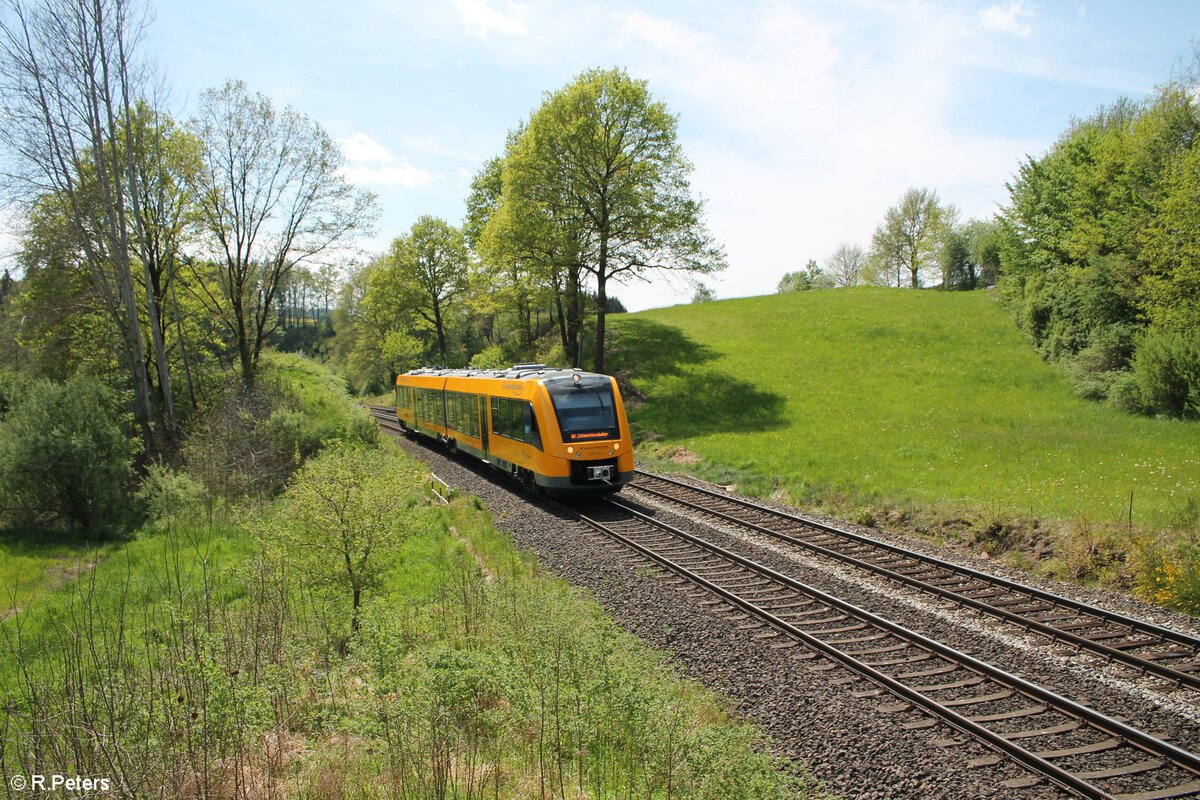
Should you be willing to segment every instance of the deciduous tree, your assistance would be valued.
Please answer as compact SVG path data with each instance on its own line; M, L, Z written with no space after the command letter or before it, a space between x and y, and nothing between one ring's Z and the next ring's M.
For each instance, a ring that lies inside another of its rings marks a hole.
M205 291L206 304L222 320L236 348L244 382L253 384L263 343L276 324L274 305L284 279L295 265L348 242L353 237L368 231L374 219L374 196L354 189L339 172L344 158L322 126L288 106L279 112L263 94L251 94L242 81L230 81L221 88L203 92L192 128L202 145L203 166L197 176L195 186L208 253L216 265L216 292ZM200 270L204 262L193 262Z
M466 291L469 279L467 253L462 231L442 220L425 214L414 223L409 233L394 240L389 255L389 269L394 270L397 280L394 302L408 305L435 332L439 354L444 362L447 356L447 323L449 314Z
M849 243L842 243L827 260L826 271L832 278L836 286L845 287L855 286L859 284L867 261L867 254L860 245Z
M139 175L133 148L123 146L138 100L145 94L144 71L135 54L143 24L131 4L122 0L35 0L29 3L16 0L8 5L9 17L0 22L0 134L12 159L7 190L30 207L42 201L60 205L83 263L122 340L121 357L133 390L135 415L146 451L153 455L160 447L153 423L160 418L153 402L134 285L134 256L145 242L130 219L136 219ZM170 392L163 351L155 342L154 355L168 399ZM147 291L147 310L152 320L159 314L152 291ZM168 420L165 427L169 436L174 422ZM143 278L150 287L142 256Z
M308 461L286 489L283 504L285 513L276 525L268 526L267 533L285 545L287 556L294 559L309 583L339 589L350 602L350 630L357 633L364 594L379 585L389 558L406 539L413 507L420 501L416 473L392 452L342 445Z
M941 203L936 191L922 188L907 190L898 203L887 211L884 220L877 228L872 238L872 256L896 274L896 285L901 285L901 276L907 277L911 288L920 288L922 271L935 265L937 249L947 212Z
M725 256L702 222L703 203L693 195L688 180L692 168L677 140L677 120L661 101L653 99L644 81L634 80L623 69L585 71L563 89L549 96L534 114L506 162L504 193L519 196L522 207L534 204L553 220L553 226L580 245L578 262L594 278L596 290L596 336L594 370L604 371L606 305L610 281L643 276L651 270L680 270L703 274L725 267Z

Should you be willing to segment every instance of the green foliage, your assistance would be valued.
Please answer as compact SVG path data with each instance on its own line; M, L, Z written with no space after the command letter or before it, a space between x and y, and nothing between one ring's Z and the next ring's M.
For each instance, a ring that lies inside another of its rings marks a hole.
M151 464L137 491L137 499L145 506L147 520L172 529L180 522L194 520L203 508L204 487L185 473L176 471L163 464Z
M1 423L13 407L29 389L29 381L17 374L8 370L0 369L0 421Z
M1030 351L1000 305L983 292L902 292L864 287L852 290L793 294L639 312L619 321L613 363L645 400L630 415L646 434L657 434L672 469L712 469L714 481L760 484L765 494L783 490L796 501L844 499L860 505L927 503L952 515L958 507L1065 520L1081 517L1112 525L1125 518L1131 489L1135 492L1135 523L1150 526L1173 524L1173 509L1189 497L1200 498L1200 426L1172 420L1130 417L1111 407L1078 399L1063 374ZM730 387L752 387L753 391L728 400Z
M378 429L364 410L350 399L345 382L324 366L298 355L265 352L261 379L249 388L237 380L228 383L197 421L180 451L189 474L207 487L209 500L231 502L278 491L302 462L333 442L370 443L377 441Z
M780 279L776 291L780 294L805 291L822 288L831 288L834 284L834 279L825 273L815 260L809 259L804 269L787 273Z
M947 290L972 290L978 286L982 269L976 247L983 246L975 240L976 235L969 226L947 225L942 233L938 254L942 277L941 288ZM976 222L971 225L985 224Z
M1140 542L1134 552L1136 571L1135 591L1144 599L1200 616L1200 544L1193 529L1192 536L1176 539L1161 537Z
M413 225L409 233L394 240L390 250L388 268L378 274L386 278L387 294L377 302L394 304L413 313L424 327L431 329L436 338L438 355L444 363L448 356L447 333L456 305L466 291L469 283L468 261L465 241L460 230L440 219L423 214Z
M37 524L65 523L78 530L105 532L129 519L128 496L138 444L128 436L117 396L98 382L80 377L58 384L47 381L35 381L13 404L0 426L0 498L10 519Z
M1133 372L1136 388L1136 405L1144 410L1192 419L1200 417L1200 329L1182 330L1153 328L1139 339L1133 366Z
M510 143L502 166L500 195L481 237L498 263L517 266L525 260L533 265L533 274L567 292L568 300L578 303L580 268L596 282L596 341L594 368L603 372L608 282L643 275L654 269L705 273L724 268L724 254L702 223L703 205L691 192L689 178L692 167L677 140L677 120L662 102L653 98L645 81L633 79L624 70L590 70L582 73L564 88L548 96ZM576 334L563 343L571 350L579 342Z
M691 303L699 303L710 302L716 299L715 292L712 288L702 283L696 285L696 288L691 299Z
M278 511L262 529L267 538L282 548L283 555L311 585L334 588L350 598L350 630L357 632L363 593L378 588L389 558L397 551L410 531L408 522L421 496L414 489L417 482L411 462L398 456L394 447L372 449L341 444L308 461L285 490Z
M1010 204L1002 211L999 247L1003 275L999 284L1019 323L1047 359L1064 362L1083 396L1110 399L1118 408L1187 417L1191 357L1172 331L1194 329L1200 321L1200 252L1196 246L1200 222L1200 155L1195 144L1200 133L1200 109L1192 92L1195 69L1169 82L1141 104L1123 100L1072 126L1045 155L1024 162L1010 188ZM1151 348L1132 378L1124 377L1143 345Z
M925 272L935 264L940 242L952 214L941 202L935 190L909 188L894 207L889 208L882 223L876 229L872 238L871 259L874 264L875 279L887 285L902 286L906 283L913 288L920 288Z
M791 798L806 796L800 780L780 772L778 760L762 752L761 741L751 728L729 721L712 696L694 684L682 683L660 657L612 624L596 606L566 584L541 575L532 561L496 532L471 502L453 505L437 552L434 573L411 562L390 581L412 599L412 587L420 588L408 614L396 615L388 603L368 607L358 654L369 667L373 689L365 706L379 725L370 731L399 769L392 776L409 795L465 796L485 787L501 797L522 796L521 786L543 787L548 796L605 796L616 787L639 796L666 796L685 798ZM411 548L405 562L417 561Z
M362 626L349 651L340 650L346 601L331 595L296 567L297 559L318 558L291 546L281 558L239 529L178 526L113 547L80 578L57 587L47 583L16 619L0 619L0 702L9 714L3 762L9 770L37 758L44 768L122 774L130 795L217 796L248 774L273 796L527 797L544 789L547 796L664 796L763 800L813 796L752 728L727 718L717 698L677 675L659 655L619 629L582 593L545 575L532 559L491 527L477 500L401 514L407 534L397 546L373 549L370 557L384 573L376 591L364 597ZM419 492L413 463L390 447L390 454L345 451L389 461L386 469L366 474L384 491L382 477L394 468L392 490L406 496ZM331 452L309 466L339 472L338 456ZM278 525L295 498L280 498ZM70 753L70 763L60 763L54 753ZM173 481L163 470L155 484Z

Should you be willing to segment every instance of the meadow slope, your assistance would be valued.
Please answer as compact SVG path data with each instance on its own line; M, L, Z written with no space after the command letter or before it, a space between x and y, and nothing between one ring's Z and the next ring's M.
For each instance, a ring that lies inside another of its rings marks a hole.
M944 510L1027 515L1082 523L1127 524L1132 491L1134 526L1160 527L1195 523L1200 497L1200 424L1138 417L1074 396L1064 372L1040 359L991 292L956 293L860 288L748 298L659 309L614 318L613 367L626 374L647 400L631 416L638 428L662 436L659 447L676 444L698 455L713 470L744 482L765 481L800 501L842 499L842 504L916 504Z

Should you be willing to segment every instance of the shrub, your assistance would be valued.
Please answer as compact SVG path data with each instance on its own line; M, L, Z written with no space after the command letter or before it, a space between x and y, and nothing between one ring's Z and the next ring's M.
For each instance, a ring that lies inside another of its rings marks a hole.
M1135 588L1138 595L1152 602L1193 614L1200 614L1200 542L1194 537L1185 536L1172 541L1161 538L1137 543L1132 554L1134 564Z
M1168 329L1155 329L1146 333L1139 342L1133 363L1138 401L1147 412L1194 418L1200 415L1200 336L1197 332Z
M508 367L512 361L500 344L494 344L487 347L472 357L470 366L475 369L496 369Z
M1109 403L1128 413L1140 413L1145 410L1141 398L1136 375L1130 370L1119 374L1109 386L1107 398Z
M350 601L350 631L357 633L364 592L378 588L390 557L408 536L412 510L420 500L419 481L410 463L401 457L395 447L369 449L340 443L305 464L287 487L278 515L266 521L261 530L269 540L275 542L310 585L332 588Z
M28 382L15 373L5 370L0 370L0 420L4 419L13 405L28 389Z
M153 464L149 468L137 492L137 498L144 506L147 518L151 521L172 529L177 521L191 518L201 510L204 496L204 487L184 473L178 472L163 464Z
M280 402L278 397L264 381L250 389L232 382L197 423L181 450L189 474L205 485L209 498L232 502L254 495L269 494L278 490L299 465L296 431L279 421L273 429L271 419ZM285 430L290 436L280 436Z
M96 532L108 530L128 517L128 497L138 445L124 430L115 393L95 381L80 376L60 385L43 380L31 385L25 395L15 401L0 427L0 489L6 509L21 521L36 524L63 522L77 529Z

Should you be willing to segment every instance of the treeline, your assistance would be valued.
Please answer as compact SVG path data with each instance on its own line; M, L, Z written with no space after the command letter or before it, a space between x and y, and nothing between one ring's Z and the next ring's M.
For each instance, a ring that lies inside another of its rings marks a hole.
M0 414L0 449L10 456L0 468L0 523L110 528L129 516L132 485L156 462L180 463L192 439L226 408L263 412L262 425L289 406L276 388L256 386L265 349L287 331L315 330L327 325L336 292L340 248L372 225L375 198L349 185L341 175L342 155L322 126L291 108L279 108L237 80L201 93L193 120L176 121L164 107L165 87L139 53L147 21L125 0L81 4L54 0L9 3L0 25L0 141L4 160L2 197L20 211L23 224L16 276L6 271L0 281L0 383L8 390ZM278 457L295 468L297 441L281 434L277 443L292 450ZM320 337L292 334L294 350L316 342Z
M724 254L702 222L703 204L691 192L688 180L692 168L677 141L677 118L650 94L646 84L618 69L587 71L547 98L508 138L503 153L487 162L473 180L463 228L424 216L384 254L352 273L344 288L335 317L333 356L359 390L380 391L396 373L424 364L495 367L531 359L604 370L607 314L624 309L612 294L613 284L666 271L700 275L724 268Z
M776 288L779 293L864 285L918 288L934 287L949 290L970 290L995 285L1000 271L1000 223L992 219L962 219L956 207L943 201L936 191L925 188L911 188L889 209L873 234L869 248L850 242L843 243L821 263L810 258L801 270L785 273Z
M1019 324L1046 358L1064 363L1080 392L1132 411L1194 418L1200 415L1200 146L1200 113L1195 94L1200 75L1194 65L1141 102L1122 100L1084 120L1075 121L1046 155L1024 161L1010 187L1010 202L1000 215L1003 234L1001 291L1014 310Z

